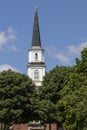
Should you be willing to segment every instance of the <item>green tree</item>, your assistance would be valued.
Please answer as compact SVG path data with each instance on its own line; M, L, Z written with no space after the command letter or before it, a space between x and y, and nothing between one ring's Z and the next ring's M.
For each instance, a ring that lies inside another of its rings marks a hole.
M63 121L64 121L63 114L62 115L63 108L61 104L60 103L61 95L60 97L60 92L63 88L66 80L67 80L68 75L69 77L69 72L70 74L73 70L73 67L57 66L45 75L42 87L40 87L39 94L39 96L37 104L38 104L37 106L37 110L38 112L36 113L39 113L41 120L46 123L55 123L59 126L61 126Z
M86 130L87 128L87 108L86 110L87 106L87 93L86 95L87 89L87 48L84 48L82 52L81 53L81 59L76 59L76 64L74 68L75 68L74 72L69 76L68 81L67 83L61 91L61 102L64 106L64 110L63 114L65 119L65 121L63 125L64 125L65 129L70 130Z
M76 58L76 72L79 73L83 73L87 78L87 48L84 48L81 53L81 59Z
M62 104L64 105L64 110L63 114L65 118L64 124L63 124L66 129L67 130L83 130L87 128L87 93L86 95L87 91L87 86L84 86L80 87L81 88L75 90L71 92L71 91L64 96L62 100Z
M4 124L4 129L9 129L9 127L10 127L14 124L21 123L25 123L29 121L30 120L32 120L33 108L32 97L34 93L34 90L35 86L32 82L30 78L29 80L29 77L24 74L14 72L10 70L6 71L4 71L0 73L0 122Z

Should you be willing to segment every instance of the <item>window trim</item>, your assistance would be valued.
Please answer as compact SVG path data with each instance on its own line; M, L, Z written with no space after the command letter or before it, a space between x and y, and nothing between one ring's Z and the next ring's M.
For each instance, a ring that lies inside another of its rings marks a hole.
M39 80L39 71L38 70L34 70L34 80Z
M38 60L38 53L35 53L35 60Z

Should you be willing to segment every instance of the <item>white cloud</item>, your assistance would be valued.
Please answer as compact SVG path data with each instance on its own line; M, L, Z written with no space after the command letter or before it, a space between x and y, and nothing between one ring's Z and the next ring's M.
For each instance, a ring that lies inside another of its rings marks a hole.
M13 27L10 26L10 28L9 26L7 30L9 34L15 33L15 29L14 31Z
M15 45L11 45L10 48L10 49L14 51L18 51L18 50Z
M6 64L2 64L4 65L0 65L0 72L6 71L9 70L9 69L13 71L18 72L18 70L14 67L10 65Z
M69 61L68 57L61 53L60 54L58 53L55 54L56 59L58 59L62 62L68 62Z
M4 45L7 41L7 38L4 32L0 32L0 46L1 48L3 44Z
M56 48L52 47L48 49L47 50L48 54L54 58L60 61L61 62L69 62L69 59L64 53L60 53Z
M74 55L75 54L80 54L80 53L84 47L87 47L87 42L83 42L77 45L71 45L67 47L67 48L69 52L70 53Z
M5 46L7 46L8 42L11 42L15 40L16 38L14 29L12 27L8 27L8 28L6 32L2 31L0 31L0 49L4 49Z
M80 57L80 53L83 49L83 48L87 47L87 42L81 42L81 43L76 45L74 44L69 46L65 48L65 51L64 48L63 49L64 51L58 51L57 48L52 47L48 49L46 49L49 56L53 57L54 58L63 64L68 64L68 65L72 63L72 62L75 63L75 58L79 57L78 58Z

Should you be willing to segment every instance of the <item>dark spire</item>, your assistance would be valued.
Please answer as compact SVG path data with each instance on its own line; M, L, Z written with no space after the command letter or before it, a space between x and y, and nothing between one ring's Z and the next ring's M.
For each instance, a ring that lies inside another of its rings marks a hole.
M39 27L39 23L38 18L37 7L35 10L34 23L33 29L32 42L32 46L40 46L41 47L40 34Z

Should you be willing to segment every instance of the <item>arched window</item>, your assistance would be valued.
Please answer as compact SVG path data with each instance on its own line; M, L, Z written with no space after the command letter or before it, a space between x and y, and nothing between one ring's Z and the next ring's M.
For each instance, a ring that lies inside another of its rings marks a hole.
M38 58L38 53L35 53L35 60L39 59Z
M38 80L39 78L39 72L40 71L36 70L34 72L34 80Z

